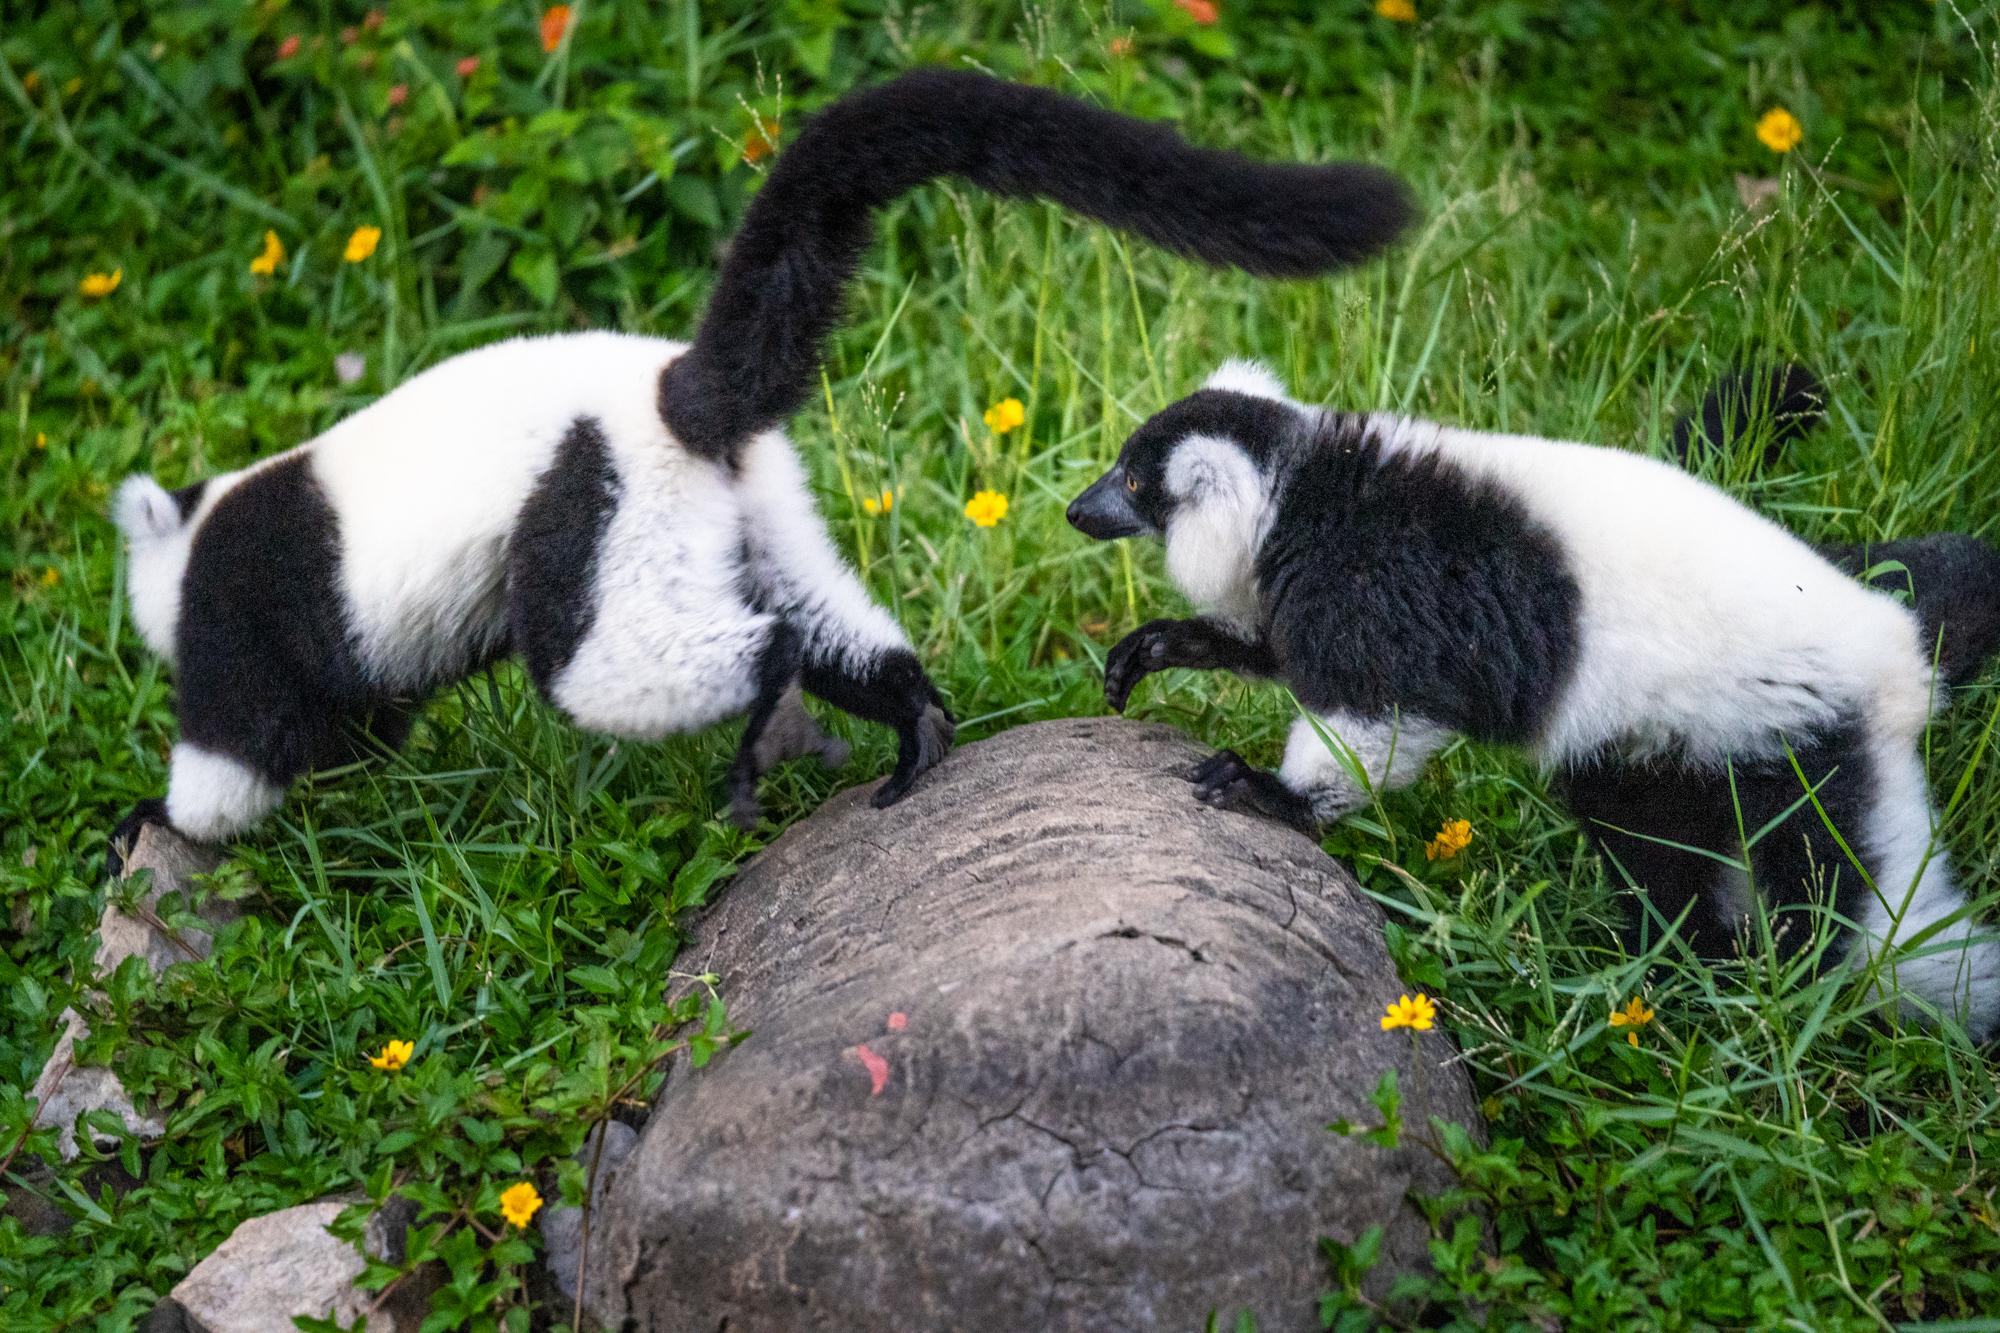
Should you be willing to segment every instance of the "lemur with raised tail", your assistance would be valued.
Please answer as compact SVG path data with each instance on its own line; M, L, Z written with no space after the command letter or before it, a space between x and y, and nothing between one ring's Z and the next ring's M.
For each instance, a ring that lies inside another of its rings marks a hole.
M358 724L395 746L427 693L514 653L547 699L580 727L645 740L749 714L729 780L733 815L754 822L760 772L794 753L840 756L802 708L798 687L899 735L898 762L874 803L894 803L950 747L954 722L902 632L835 551L782 422L804 402L879 208L928 180L953 175L1000 196L1044 198L1198 260L1280 277L1316 274L1361 261L1390 243L1413 215L1407 190L1395 176L1363 164L1273 165L1187 144L1170 128L1103 111L1067 96L964 72L920 70L829 104L779 157L736 234L693 344L602 332L515 339L447 359L293 450L170 492L147 476L126 481L114 511L128 543L132 616L147 643L173 666L179 727L165 799L141 803L113 835L111 867L141 822L159 821L200 842L231 839L273 812L295 777L353 754Z
M1275 774L1225 749L1190 772L1196 800L1314 830L1363 805L1370 791L1406 786L1454 735L1526 748L1553 771L1586 825L1672 921L1687 911L1700 946L1720 950L1760 896L1788 948L1812 933L1786 913L1822 897L1851 929L1840 943L1852 958L1881 957L1909 1009L1955 1015L1979 1039L2000 1027L2000 938L1974 923L1937 844L1921 743L1942 684L1969 674L2000 640L2000 555L1966 537L1820 552L1679 467L1615 448L1465 430L1385 413L1343 413L1300 405L1265 368L1234 362L1138 427L1111 468L1069 506L1070 523L1096 540L1146 535L1164 540L1168 573L1201 615L1144 624L1106 657L1106 701L1120 712L1144 676L1168 668L1223 669L1283 681L1303 708ZM1848 572L1885 557L1903 560L1920 590L1914 610ZM1723 861L1658 847L1660 837L1718 853Z

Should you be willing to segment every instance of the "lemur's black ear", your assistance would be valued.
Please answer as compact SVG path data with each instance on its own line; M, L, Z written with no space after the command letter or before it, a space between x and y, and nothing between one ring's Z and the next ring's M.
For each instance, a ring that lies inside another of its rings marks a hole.
M1785 448L1815 427L1825 414L1826 392L1819 378L1804 366L1791 363L1734 371L1709 390L1698 410L1680 416L1673 427L1671 448L1684 467L1693 464L1701 452L1726 452L1752 431L1768 423L1769 435L1761 461L1763 467L1775 465Z

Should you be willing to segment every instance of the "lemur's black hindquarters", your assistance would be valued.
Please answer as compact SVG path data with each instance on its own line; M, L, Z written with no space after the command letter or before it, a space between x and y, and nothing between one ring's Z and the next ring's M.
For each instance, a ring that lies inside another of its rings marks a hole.
M1647 894L1652 913L1634 904L1627 941L1636 947L1652 937L1653 913L1665 923L1681 921L1680 938L1700 955L1714 957L1729 953L1748 905L1742 836L1760 834L1748 857L1758 891L1785 950L1801 946L1809 934L1805 922L1787 923L1787 911L1835 887L1833 908L1852 918L1861 887L1828 823L1853 845L1868 798L1870 760L1854 735L1840 729L1827 736L1796 738L1791 758L1737 768L1733 773L1693 770L1671 762L1635 762L1607 755L1558 774L1557 793L1613 866L1614 876ZM2000 552L1974 537L1947 533L1868 544L1822 544L1818 552L1838 567L1886 590L1906 592L1944 679L1953 686L1971 681L2000 648ZM1699 408L1676 421L1671 438L1677 457L1691 463L1690 450L1734 448L1749 432L1768 426L1767 466L1823 417L1825 394L1816 376L1799 365L1735 372L1708 392ZM1803 772L1817 802L1807 800Z
M661 417L687 449L704 456L733 460L747 438L778 425L805 403L823 342L840 316L843 290L872 238L871 213L928 180L954 175L1001 197L1040 197L1194 259L1273 277L1310 276L1363 261L1386 247L1415 215L1408 189L1390 172L1359 164L1274 164L1189 145L1170 127L1102 110L1071 97L970 72L928 68L844 97L818 112L779 157L734 238L694 343L660 378Z

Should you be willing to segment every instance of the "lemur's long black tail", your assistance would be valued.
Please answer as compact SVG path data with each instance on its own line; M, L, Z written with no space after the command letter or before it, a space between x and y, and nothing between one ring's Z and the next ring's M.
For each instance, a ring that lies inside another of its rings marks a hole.
M1732 372L1710 389L1698 410L1681 416L1674 425L1671 440L1674 455L1685 465L1694 461L1690 452L1703 447L1726 450L1759 425L1768 422L1770 430L1763 457L1766 467L1775 461L1785 446L1811 431L1824 416L1826 394L1820 380L1808 369L1795 363Z
M780 155L732 243L693 346L660 378L659 405L664 422L684 446L705 457L732 458L744 440L789 418L808 398L823 341L840 315L843 291L872 237L871 213L928 180L955 175L999 196L1044 198L1193 258L1273 277L1306 276L1361 262L1385 248L1416 215L1408 188L1388 171L1361 164L1276 164L1189 145L1169 126L1111 113L1059 93L962 71L921 69L829 104Z

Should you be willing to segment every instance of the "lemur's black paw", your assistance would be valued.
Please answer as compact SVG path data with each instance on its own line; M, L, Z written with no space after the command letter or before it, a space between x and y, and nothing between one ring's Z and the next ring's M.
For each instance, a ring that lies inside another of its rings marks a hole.
M1146 676L1164 668L1173 644L1173 636L1179 622L1160 618L1147 623L1124 638L1107 655L1105 669L1105 695L1108 706L1122 714L1133 690Z
M1287 788L1276 775L1249 764L1233 751L1223 750L1188 773L1188 780L1196 784L1195 799L1214 808L1255 815L1286 825L1314 837L1318 828L1309 801Z
M921 775L933 767L948 753L955 735L955 721L941 703L934 702L927 705L915 721L899 731L899 763L872 799L874 808L885 808L902 799Z
M124 876L126 859L130 854L142 829L151 823L171 829L165 800L161 798L149 798L136 803L126 816L114 829L108 838L105 865L107 879L116 880Z

